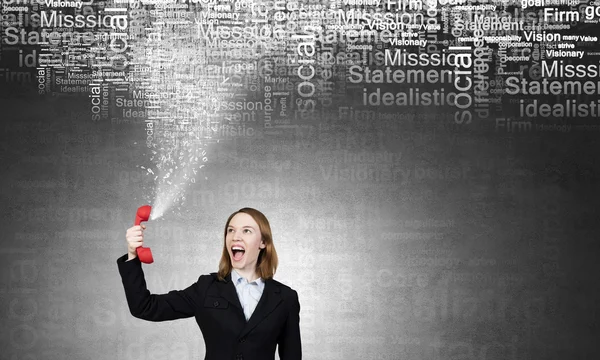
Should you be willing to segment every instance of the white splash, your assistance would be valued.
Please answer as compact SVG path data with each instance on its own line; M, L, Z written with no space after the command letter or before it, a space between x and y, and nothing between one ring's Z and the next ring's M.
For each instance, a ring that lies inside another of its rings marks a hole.
M167 10L156 7L154 19L147 27L152 32L141 36L140 41L132 50L132 58L136 64L140 64L146 69L139 80L133 82L134 88L143 89L150 103L147 107L149 124L141 131L145 133L151 129L146 145L151 163L142 168L147 176L151 178L152 189L145 189L148 203L152 206L150 219L154 220L160 218L168 211L185 206L186 193L196 181L196 176L208 160L206 150L209 144L214 142L213 133L207 130L214 123L220 124L220 120L214 116L217 111L216 105L222 97L214 92L214 87L197 85L207 82L208 76L206 71L189 72L198 68L187 61L187 57L191 56L200 63L206 63L207 55L204 47L192 44L193 38L183 38L177 29L163 26ZM214 103L208 99L215 99Z
M186 150L179 150L180 155L177 159L175 166L164 170L157 176L161 179L158 182L155 199L151 216L152 221L162 217L167 210L172 207L175 202L179 203L183 205L185 201L185 192L190 184L195 183L195 176L204 165L199 165L198 162L206 162L207 158L203 156L207 151L200 149L198 145L190 144ZM161 157L163 160L167 157Z

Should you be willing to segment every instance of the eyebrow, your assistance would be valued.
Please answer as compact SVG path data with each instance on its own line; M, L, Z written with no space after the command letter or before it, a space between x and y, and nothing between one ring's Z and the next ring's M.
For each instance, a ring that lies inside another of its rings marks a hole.
M249 228L254 229L254 227L252 226L244 226L241 228ZM235 226L229 225L228 224L228 228L235 228Z

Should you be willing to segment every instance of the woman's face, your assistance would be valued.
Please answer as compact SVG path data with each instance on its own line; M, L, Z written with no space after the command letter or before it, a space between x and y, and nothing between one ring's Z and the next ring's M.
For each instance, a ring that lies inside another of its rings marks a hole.
M255 220L249 214L243 213L237 213L231 220L227 228L226 245L234 269L255 271L258 256L261 249L265 248L265 243L261 240L262 236L260 232L259 227Z

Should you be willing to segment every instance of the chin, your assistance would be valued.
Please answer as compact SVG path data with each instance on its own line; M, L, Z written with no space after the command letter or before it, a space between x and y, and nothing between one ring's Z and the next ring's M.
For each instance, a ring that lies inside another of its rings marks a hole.
M245 259L241 259L240 261L236 261L232 258L234 257L230 257L230 260L233 268L242 268L245 264Z

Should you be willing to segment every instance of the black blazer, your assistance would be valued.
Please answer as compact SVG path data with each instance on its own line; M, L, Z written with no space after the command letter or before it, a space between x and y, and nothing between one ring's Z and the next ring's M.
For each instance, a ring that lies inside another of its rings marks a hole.
M167 321L194 316L201 330L206 348L205 360L274 360L276 345L279 345L279 356L281 360L300 360L302 356L299 323L300 306L297 292L289 287L273 279L266 280L263 293L250 319L246 321L235 287L229 273L224 281L219 281L214 273L200 276L197 282L183 290L174 290L164 294L151 294L147 288L140 260L137 258L127 261L127 254L117 259L118 269L121 276L130 312L134 317L150 321Z

